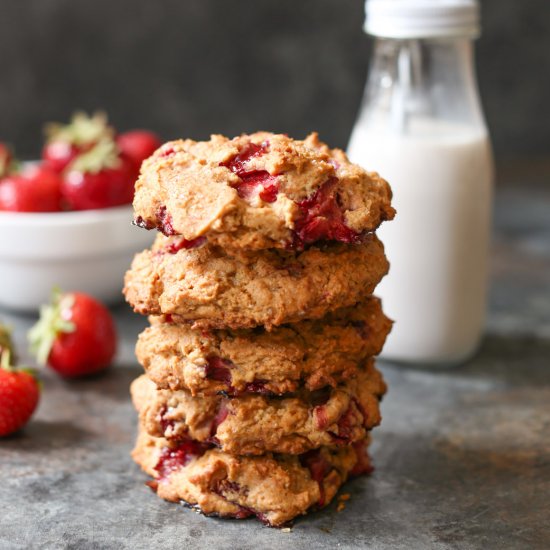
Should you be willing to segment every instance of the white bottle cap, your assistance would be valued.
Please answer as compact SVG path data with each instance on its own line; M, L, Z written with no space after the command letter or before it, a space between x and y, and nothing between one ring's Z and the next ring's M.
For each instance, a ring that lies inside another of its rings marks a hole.
M430 38L435 37L456 37L460 36L474 38L480 34L479 11L479 5L477 0L366 0L365 8L366 16L364 28L366 32L372 35L389 38L402 39Z

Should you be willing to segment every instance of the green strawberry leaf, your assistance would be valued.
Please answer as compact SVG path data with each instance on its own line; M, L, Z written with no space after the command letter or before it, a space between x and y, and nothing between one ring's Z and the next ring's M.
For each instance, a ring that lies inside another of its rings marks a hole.
M43 305L40 309L40 316L38 321L30 330L28 334L28 338L30 345L30 351L36 357L37 361L41 366L46 364L53 345L56 339L60 333L67 333L74 332L76 328L75 324L71 321L67 314L71 309L74 302L74 296L71 294L62 294L59 289L54 289L52 293L52 300L51 304Z

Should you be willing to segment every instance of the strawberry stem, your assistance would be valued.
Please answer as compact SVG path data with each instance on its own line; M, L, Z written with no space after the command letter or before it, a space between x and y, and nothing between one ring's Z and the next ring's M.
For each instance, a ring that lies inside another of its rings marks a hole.
M44 130L48 141L60 141L79 146L87 145L98 141L106 137L112 139L115 133L114 128L108 124L107 115L103 112L97 112L90 116L83 112L76 112L73 115L69 124L50 123L46 125Z
M38 321L31 329L28 334L28 338L30 345L30 350L36 358L38 363L42 366L46 364L53 345L59 334L73 332L77 329L75 325L70 319L70 311L74 303L74 296L71 294L62 294L59 289L54 289L52 293L52 300L51 304L43 305L40 309L40 316Z
M0 324L0 354L5 350L9 351L13 361L16 361L16 355L14 345L11 334L11 330L7 325Z
M10 372L14 370L12 366L11 365L11 353L9 349L2 349L0 352L0 369Z
M105 137L99 141L89 150L77 156L68 168L69 171L74 170L87 173L97 173L104 169L117 169L120 165L120 153L116 144L112 138Z

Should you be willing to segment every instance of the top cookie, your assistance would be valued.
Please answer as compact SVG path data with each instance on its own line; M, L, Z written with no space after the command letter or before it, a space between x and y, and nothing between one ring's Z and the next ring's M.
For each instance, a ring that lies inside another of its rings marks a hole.
M390 186L375 173L370 173L350 162L343 151L330 148L319 140L315 132L302 141L292 139L285 135L260 132L231 139L216 134L207 142L182 140L166 143L144 162L135 189L134 207L137 225L149 229L156 228L168 236L181 235L191 247L206 239L225 248L263 249L268 248L301 248L317 241L330 240L351 243L359 242L363 234L374 231L382 221L393 219Z

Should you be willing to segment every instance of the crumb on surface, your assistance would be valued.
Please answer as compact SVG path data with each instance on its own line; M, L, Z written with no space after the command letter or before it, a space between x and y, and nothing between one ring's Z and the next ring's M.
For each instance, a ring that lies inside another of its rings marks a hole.
M345 508L345 503L349 500L351 495L349 493L346 493L339 495L338 498L337 512L342 512Z

